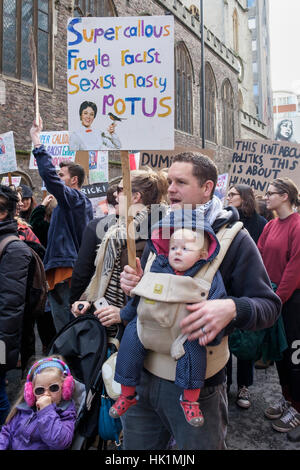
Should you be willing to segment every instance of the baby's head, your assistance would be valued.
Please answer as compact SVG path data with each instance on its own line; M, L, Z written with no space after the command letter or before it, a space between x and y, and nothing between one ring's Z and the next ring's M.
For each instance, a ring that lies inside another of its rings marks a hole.
M199 259L207 259L208 255L209 237L205 232L199 233L200 232L195 232L189 229L177 229L171 237L169 247L169 254L168 259L171 266L175 271L183 272L192 267Z
M39 398L46 395L51 398L52 403L58 404L63 400L70 400L74 389L74 380L67 365L60 359L53 357L49 357L36 362L31 368L27 376L24 392L24 396L25 400L29 406L33 406Z

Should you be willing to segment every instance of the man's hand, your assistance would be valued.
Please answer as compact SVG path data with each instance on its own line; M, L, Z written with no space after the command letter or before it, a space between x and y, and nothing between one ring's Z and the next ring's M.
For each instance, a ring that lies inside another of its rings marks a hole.
M114 123L110 125L107 130L108 130L108 133L112 135L115 131L115 129L116 123Z
M143 271L141 267L140 259L136 257L136 269L131 268L128 264L125 266L123 271L120 276L120 284L122 289L126 295L130 295L131 290L137 285L141 278L143 274Z
M94 314L99 320L103 326L108 327L112 325L117 323L121 323L120 312L120 308L111 305L102 308L95 311Z
M34 146L39 146L41 145L40 140L40 132L41 132L43 128L43 124L42 119L39 114L39 118L38 122L34 121L32 126L30 130L30 135Z
M180 325L183 334L187 334L189 340L199 339L199 345L204 346L212 341L222 329L224 329L236 316L236 305L232 299L218 299L214 300L208 300L198 303L190 305L186 307L190 314L182 320Z

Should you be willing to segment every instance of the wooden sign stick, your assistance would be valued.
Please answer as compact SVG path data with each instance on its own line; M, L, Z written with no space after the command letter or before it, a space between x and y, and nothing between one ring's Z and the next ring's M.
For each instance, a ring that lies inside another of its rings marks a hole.
M12 177L11 172L8 172L8 177L9 185L12 185Z
M36 49L32 27L31 26L29 37L29 48L31 64L32 73L33 91L34 108L35 122L38 123L39 121L39 108L38 87L38 79L37 68Z
M126 220L127 240L128 262L129 266L135 269L136 267L136 251L134 233L132 233L133 229L133 222L134 218L133 215L129 215L130 203L132 197L131 182L130 177L129 154L127 151L121 151L122 174L123 182L124 193L126 204Z

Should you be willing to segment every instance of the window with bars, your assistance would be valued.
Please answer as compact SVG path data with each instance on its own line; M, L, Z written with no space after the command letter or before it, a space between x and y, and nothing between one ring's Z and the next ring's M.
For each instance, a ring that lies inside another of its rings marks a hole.
M227 78L223 83L222 90L222 144L229 148L233 148L234 144L234 107L233 90L230 82Z
M216 121L216 111L217 91L216 82L214 73L210 64L206 63L205 66L205 129L206 139L207 139L213 142L217 142ZM201 120L202 118L202 113L200 111L200 136L202 132ZM201 95L200 97L200 108L202 109ZM200 81L201 84L201 78Z
M29 37L30 27L34 28L33 29L37 51L38 81L40 85L51 88L52 40L51 42L52 28L52 0L0 0L0 42L2 45L0 49L0 71L5 75L32 82L31 67L29 49Z
M116 12L112 0L75 0L74 5L74 16L76 17L80 16L103 17L111 17L116 16Z
M192 85L192 66L186 47L183 43L179 43L175 49L175 94L176 98L175 121L175 127L179 130L192 134L193 130L193 118L192 120L193 112Z

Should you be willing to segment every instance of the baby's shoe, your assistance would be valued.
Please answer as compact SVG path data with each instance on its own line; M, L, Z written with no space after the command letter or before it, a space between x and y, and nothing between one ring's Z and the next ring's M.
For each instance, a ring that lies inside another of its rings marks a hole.
M186 421L191 425L197 427L202 426L204 423L204 418L198 402L192 402L185 400L183 400L181 395L180 400L180 404L183 410L185 417Z
M137 403L136 393L134 396L126 396L121 394L114 404L115 405L112 405L109 411L109 413L110 417L114 418L118 418L124 414L129 408Z

